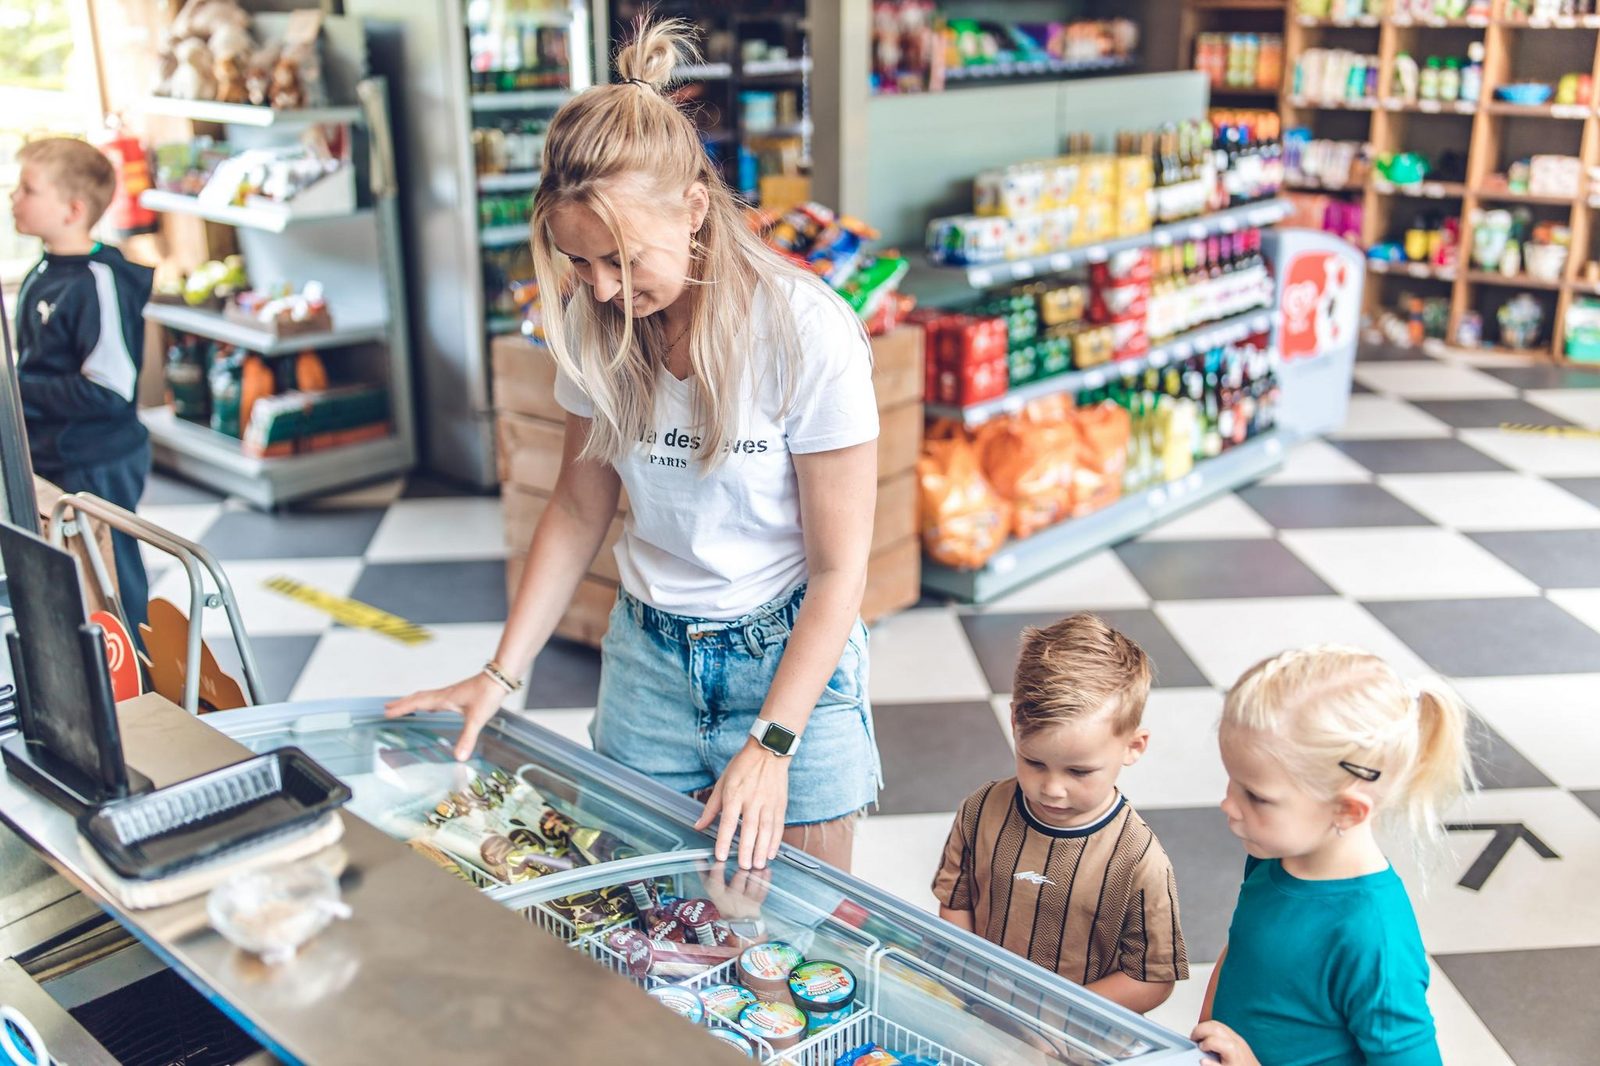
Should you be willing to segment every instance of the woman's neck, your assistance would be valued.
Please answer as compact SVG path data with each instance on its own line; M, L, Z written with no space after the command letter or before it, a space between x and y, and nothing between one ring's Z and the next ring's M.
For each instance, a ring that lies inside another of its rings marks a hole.
M1302 880L1328 880L1350 878L1381 872L1390 866L1376 840L1369 820L1344 832L1341 837L1330 830L1328 840L1311 852L1298 856L1286 856L1281 860L1284 871Z

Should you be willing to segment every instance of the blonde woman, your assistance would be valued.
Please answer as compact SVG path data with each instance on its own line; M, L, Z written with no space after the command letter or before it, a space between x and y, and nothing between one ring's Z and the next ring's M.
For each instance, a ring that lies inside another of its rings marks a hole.
M626 487L628 512L616 555L622 585L603 646L599 704L590 732L597 750L706 803L702 828L720 817L715 853L726 859L737 826L740 867L764 867L785 840L841 868L849 869L855 815L876 799L881 777L867 693L867 631L859 619L875 505L877 416L866 336L851 310L822 283L769 251L750 231L687 118L662 92L679 57L690 54L685 23L642 23L616 59L621 81L588 89L563 106L549 126L531 239L541 292L570 294L548 339L558 367L556 397L568 414L562 467L551 502L539 523L495 658L470 679L393 702L390 716L421 709L454 709L466 720L455 754L466 759L482 729L542 649L599 547Z

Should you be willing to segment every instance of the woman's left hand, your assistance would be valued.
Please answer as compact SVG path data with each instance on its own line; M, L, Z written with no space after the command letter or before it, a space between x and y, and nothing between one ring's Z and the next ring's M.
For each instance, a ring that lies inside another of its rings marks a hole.
M715 849L716 859L724 862L729 854L735 829L739 829L738 865L743 869L762 868L779 854L786 815L789 760L772 754L752 740L747 740L743 749L731 760L713 789L695 829L705 829L721 814Z

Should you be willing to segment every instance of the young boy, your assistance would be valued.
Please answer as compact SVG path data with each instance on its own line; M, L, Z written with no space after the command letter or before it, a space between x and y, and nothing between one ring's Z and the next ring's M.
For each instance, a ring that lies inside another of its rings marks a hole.
M45 255L23 281L19 296L16 331L19 382L34 469L67 492L86 491L133 512L138 505L152 461L147 432L136 415L135 392L142 361L142 310L150 295L153 271L130 263L116 249L103 246L89 235L113 196L117 178L110 162L92 145L68 137L32 141L20 150L21 178L10 199L17 233L42 238ZM120 532L113 539L120 598L135 639L147 613L148 585L137 542Z
M1012 716L1017 776L985 785L965 800L955 820L933 886L942 917L1140 1014L1160 1005L1188 972L1173 870L1153 832L1116 789L1118 774L1144 754L1150 735L1140 724L1151 681L1151 668L1142 648L1092 614L1077 614L1045 628L1025 630L1014 682Z

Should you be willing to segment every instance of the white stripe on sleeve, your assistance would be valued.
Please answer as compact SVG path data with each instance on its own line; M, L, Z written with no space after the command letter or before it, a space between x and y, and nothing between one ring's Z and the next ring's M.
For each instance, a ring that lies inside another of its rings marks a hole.
M100 331L96 344L82 366L83 376L108 389L130 402L134 399L137 380L136 364L128 351L121 329L121 315L112 269L104 263L90 262L88 266L95 280L99 307Z

